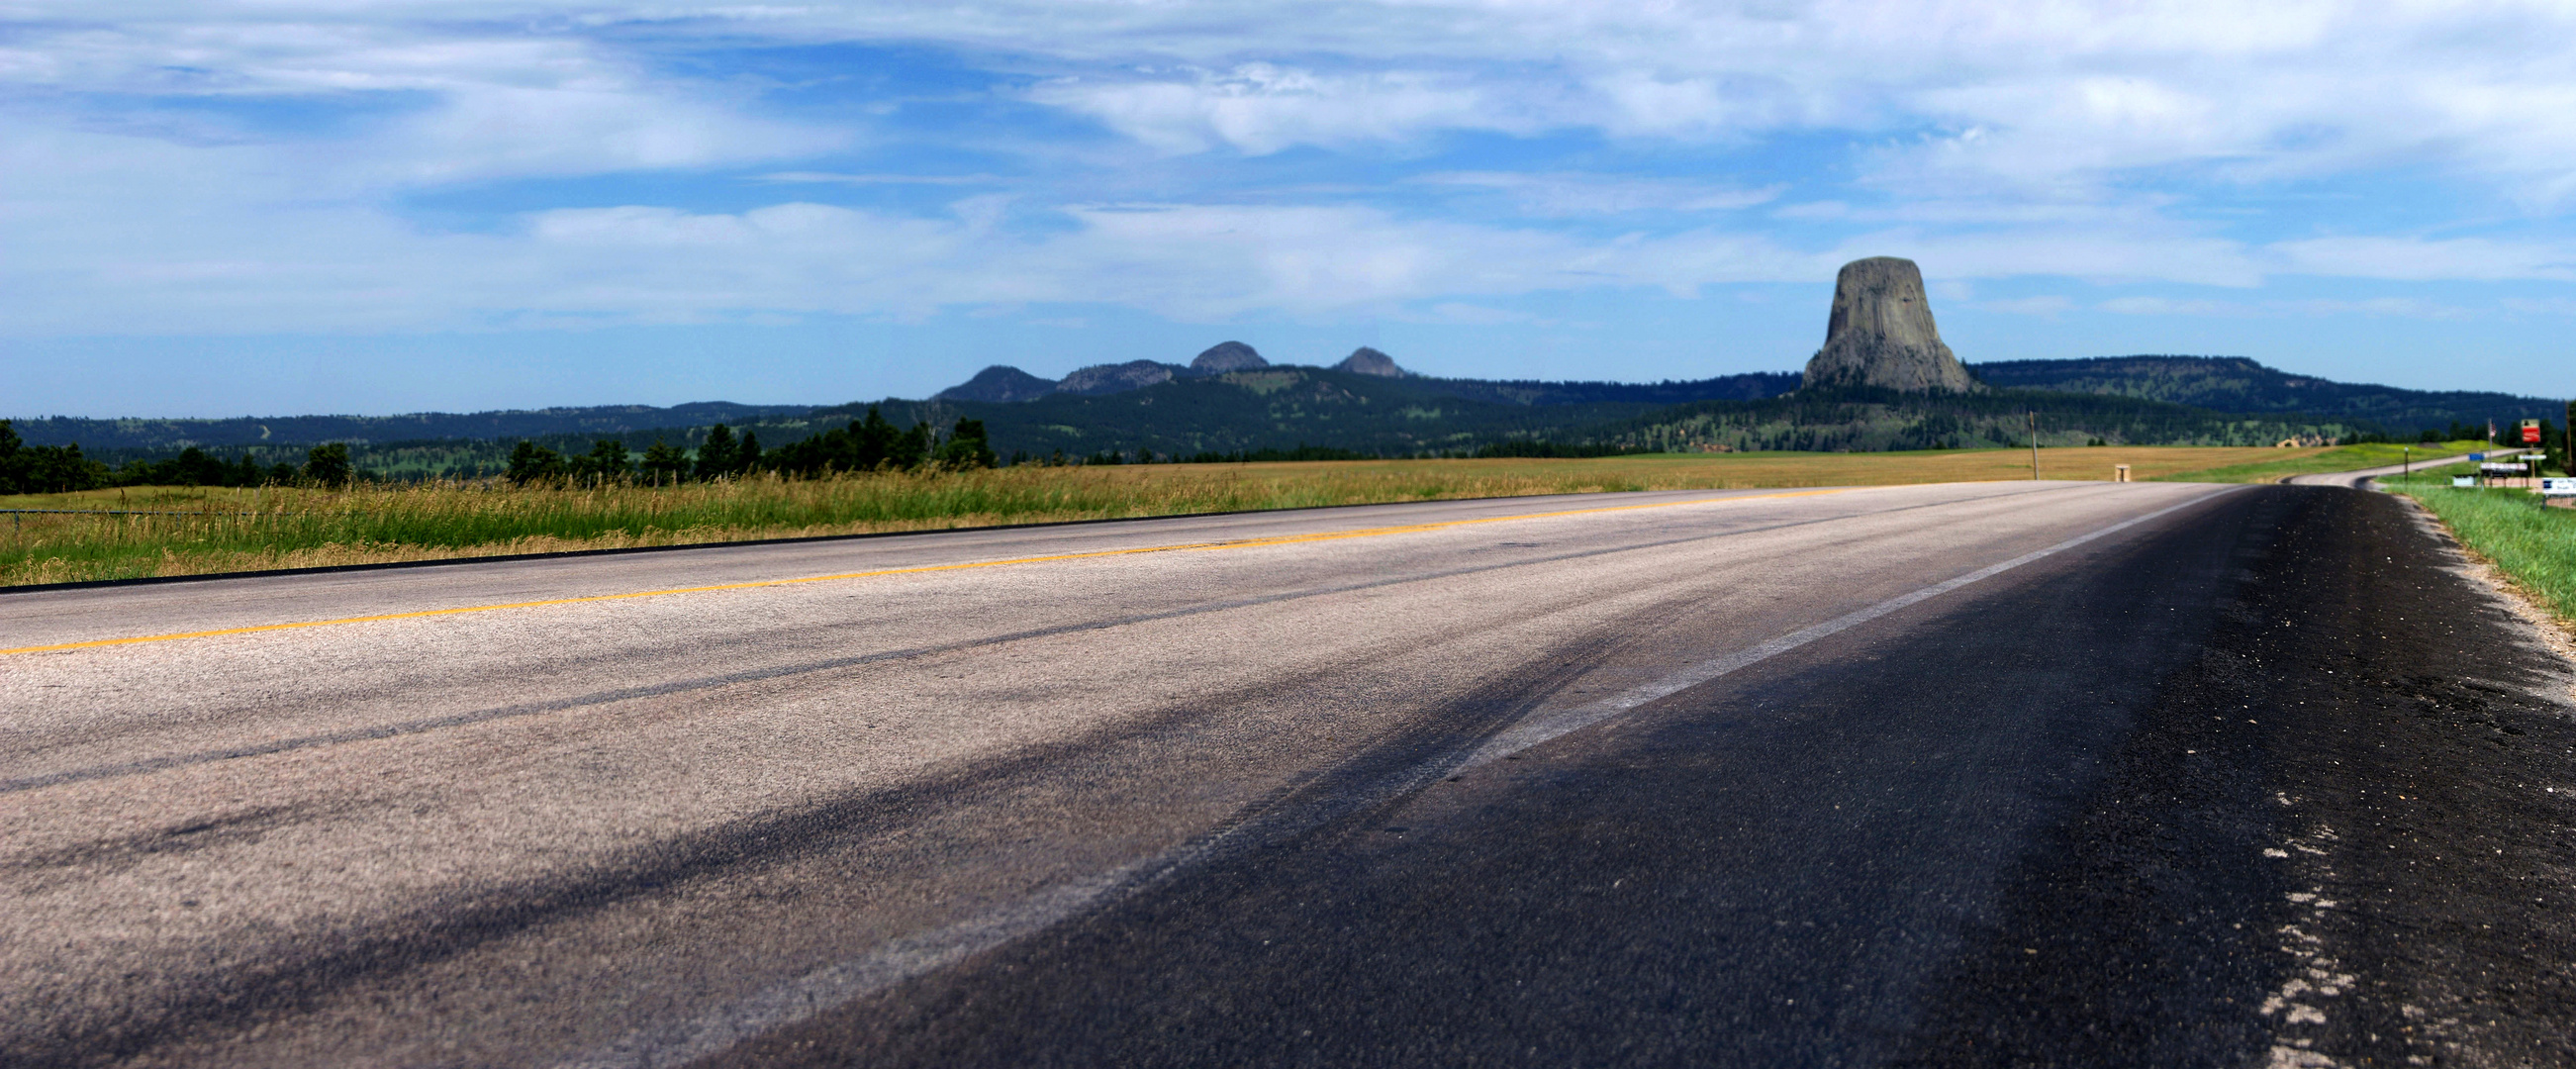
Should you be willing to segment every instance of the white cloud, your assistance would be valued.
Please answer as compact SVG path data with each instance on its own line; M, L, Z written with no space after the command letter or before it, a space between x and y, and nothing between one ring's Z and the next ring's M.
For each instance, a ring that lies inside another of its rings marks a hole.
M2336 237L2284 242L2271 246L2286 271L2306 274L2400 280L2463 280L2486 281L2541 279L2562 281L2576 279L2576 249L2534 242L2510 242L2485 239L2426 240L2388 237Z
M2108 7L2049 0L1895 6L1866 0L1617 4L1459 0L1334 4L1000 0L972 5L889 0L768 6L415 2L122 3L107 23L93 4L21 1L12 8L27 30L0 51L0 79L78 91L258 93L541 86L568 91L637 84L640 48L665 51L695 35L753 43L883 42L944 44L1056 74L1034 98L1087 114L1163 152L1394 142L1446 130L1596 129L1618 138L1727 138L1775 130L1834 130L1876 135L1940 132L1887 158L1891 181L1939 174L2052 189L2135 168L2208 167L2244 179L2412 164L2480 176L2537 205L2576 194L2576 12L2554 3L2445 4L2302 0L2258 6L2179 0Z
M1311 5L992 0L974 5L881 1L764 7L327 0L129 0L105 15L95 5L15 0L0 76L17 101L0 114L0 316L12 332L388 329L843 312L916 316L946 305L1095 300L1191 318L1463 307L1537 291L1819 280L1856 255L1912 255L1937 282L2035 276L2252 288L2279 274L2413 281L2571 280L2576 252L2549 239L2336 236L2264 244L2182 210L2212 189L2410 169L2438 172L2546 214L2576 194L2576 10L2545 4L2163 2L2107 7L2047 1L1906 6L1862 1L1620 4L1469 0ZM1020 200L968 199L938 218L794 203L723 212L672 206L562 207L431 231L390 207L424 188L627 172L843 166L859 170L773 170L767 181L824 187L985 182L981 177L905 178L881 161L819 160L874 137L858 118L787 118L765 109L757 70L695 67L676 59L749 45L836 42L943 47L1011 77L1001 94L1089 118L1152 154L1272 157L1305 145L1398 157L1458 131L1603 145L1601 172L1458 170L1414 182L1510 200L1520 219L1506 225L1369 207L1370 190L1250 207L1183 177L1152 188L1153 203L1114 207L1035 179L993 180ZM1650 179L1615 174L1620 153L1735 144L1772 132L1823 145L1819 177ZM2135 297L2101 305L2133 314L2254 314L2288 307ZM225 109L256 105L343 109L339 122L271 129ZM1730 212L1790 200L1756 219L1645 220L1629 214ZM1054 229L1012 230L1012 211L1053 217ZM2357 303L2334 314L2447 315Z
M2293 315L2315 317L2367 316L2424 319L2463 319L2473 317L2477 312L2461 306L2416 298L2388 297L2354 300L2320 299L2249 302L2133 296L2103 301L2099 306L2102 310L2127 315L2237 318Z
M1191 70L1161 77L1090 76L1060 79L1040 86L1029 95L1034 100L1085 114L1159 151L1175 154L1200 152L1222 144L1253 155L1272 154L1296 145L1343 145L1367 142L1397 142L1438 130L1483 129L1525 134L1538 128L1537 122L1517 113L1510 100L1493 98L1456 78L1410 71L1339 75L1252 62L1221 72Z
M2099 306L2104 311L2128 315L2157 316L2231 317L2254 314L2256 310L2242 303L2204 299L2175 299L2146 296L2132 296L2103 301Z
M1451 324L1485 326L1533 322L1538 318L1524 313L1461 302L1441 302L1428 307L1426 319L1433 322Z
M1697 213L1736 210L1771 202L1784 190L1780 185L1749 189L1708 182L1574 173L1450 172L1422 176L1412 181L1420 184L1497 192L1509 197L1522 215L1549 217L1576 217L1645 212Z
M803 171L785 171L755 176L759 181L786 184L828 184L860 186L917 185L986 185L1003 184L1006 180L993 175L939 175L883 174Z
M2006 314L2025 315L2054 319L2073 308L2073 302L2066 297L2055 295L2042 295L2023 298L1984 301L1975 305L1981 310Z
M116 124L185 141L277 145L282 155L305 149L295 166L305 191L341 194L387 186L684 168L805 156L851 144L851 131L781 121L749 112L747 93L735 87L660 74L640 58L604 42L511 26L428 19L428 12L361 8L210 9L98 26L91 18L29 29L0 49L0 84L42 88L53 112L22 110L0 117L7 127L100 128L100 118L80 111L80 101L91 95L193 105L134 116L120 109ZM221 109L283 104L318 109L356 109L368 118L346 131L251 129Z
M2276 303L2276 307L2312 316L2362 315L2376 317L2395 317L2425 319L2467 319L2476 314L2472 309L2446 303L2415 298L2395 297L2381 297L2356 300L2320 299Z
M408 183L443 183L475 179L575 175L689 168L809 156L848 143L847 134L750 117L724 105L623 88L584 89L478 87L449 94L441 105L398 124L379 136L364 155L383 179Z

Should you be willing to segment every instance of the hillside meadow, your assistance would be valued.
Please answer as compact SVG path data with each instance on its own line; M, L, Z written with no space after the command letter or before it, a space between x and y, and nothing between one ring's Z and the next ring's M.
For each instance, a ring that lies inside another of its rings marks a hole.
M522 488L486 481L311 489L129 488L62 495L0 497L0 509L60 509L74 512L11 513L0 529L0 586L767 539L1410 501L1620 491L1910 484L2031 478L2029 450L1991 449L1857 454L1655 454L1589 459L1476 459L1035 467L787 480L773 476L670 487ZM2124 463L2143 481L2307 462L2334 450L2207 447L2081 447L2042 450L2040 475L2052 479L2106 480Z

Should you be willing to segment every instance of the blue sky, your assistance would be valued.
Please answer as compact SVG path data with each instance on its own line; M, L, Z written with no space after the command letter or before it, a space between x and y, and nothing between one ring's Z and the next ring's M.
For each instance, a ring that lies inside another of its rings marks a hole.
M1054 377L1091 362L1186 358L1218 340L1243 339L1276 361L1327 363L1365 343L1436 375L1646 380L1798 368L1820 342L1835 267L1861 255L1907 255L1923 266L1946 339L1968 361L2156 352L2232 354L2334 379L2568 395L2576 305L2576 13L2563 5L2018 3L1101 2L748 5L0 0L0 415L239 415L715 400L824 403L935 391L995 362Z

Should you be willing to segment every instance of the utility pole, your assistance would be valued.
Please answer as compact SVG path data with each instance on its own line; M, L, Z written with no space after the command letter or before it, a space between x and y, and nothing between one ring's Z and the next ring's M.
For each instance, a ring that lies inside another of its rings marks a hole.
M2037 430L2035 409L2028 411L2032 456L2031 462L2034 482L2040 480L2039 443Z

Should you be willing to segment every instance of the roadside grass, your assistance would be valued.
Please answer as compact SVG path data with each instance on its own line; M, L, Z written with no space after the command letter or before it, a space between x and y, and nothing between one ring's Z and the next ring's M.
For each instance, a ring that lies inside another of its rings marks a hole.
M2461 454L2490 447L2478 440L2408 445L2379 443L2301 450L2270 450L2273 455L2260 460L2225 465L2157 477L2169 481L2252 483L2275 482L2293 475L2359 470L2400 464L2410 457L2417 463L2457 462Z
M2538 496L2523 488L2452 488L2442 480L2420 478L2415 480L2381 480L2379 484L2416 500L2438 517L2464 546L2497 567L2562 621L2576 625L2576 508L2542 508Z
M1867 454L1662 454L1586 459L1407 460L1260 464L1031 467L959 472L861 474L814 480L755 479L668 487L516 488L490 481L315 489L130 488L59 495L0 497L0 509L80 509L78 514L19 514L0 520L0 586L993 525L1413 501L1641 490L1771 488L2029 479L2028 450L1994 449ZM2219 467L2290 452L2263 448L2087 447L2042 450L2041 472L2046 478L2108 480L2115 464L2129 464L2141 480Z

